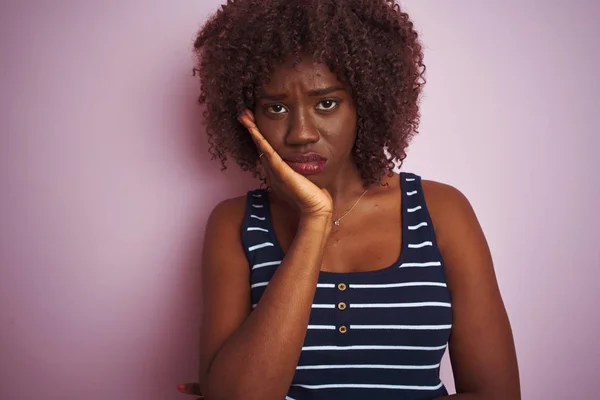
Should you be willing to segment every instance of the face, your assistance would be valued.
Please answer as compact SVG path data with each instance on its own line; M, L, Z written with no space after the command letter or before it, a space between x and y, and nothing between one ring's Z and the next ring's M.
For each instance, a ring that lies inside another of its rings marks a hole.
M338 80L337 76L325 64L314 64L310 58L305 58L296 68L290 63L282 65L273 72L271 81L263 87L258 95L254 112L256 124L265 138L279 155L294 169L321 187L325 186L338 174L348 168L354 168L352 152L356 135L356 109L350 88Z

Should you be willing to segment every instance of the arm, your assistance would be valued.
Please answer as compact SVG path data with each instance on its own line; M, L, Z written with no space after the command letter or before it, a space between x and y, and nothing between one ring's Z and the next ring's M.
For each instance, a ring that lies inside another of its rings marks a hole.
M306 218L301 220L296 236L284 259L276 271L255 310L251 313L249 278L249 267L240 241L239 230L243 207L226 202L216 207L208 221L204 247L202 285L201 358L200 381L203 392L207 399L283 399L289 389L302 348L323 255L324 246L331 221L322 217Z
M516 355L510 324L499 290L488 245L476 216L468 200L457 190L449 186L433 182L424 182L423 185L444 262L453 305L453 326L449 344L450 357L455 379L457 395L442 397L442 399L471 400L520 400L520 386Z

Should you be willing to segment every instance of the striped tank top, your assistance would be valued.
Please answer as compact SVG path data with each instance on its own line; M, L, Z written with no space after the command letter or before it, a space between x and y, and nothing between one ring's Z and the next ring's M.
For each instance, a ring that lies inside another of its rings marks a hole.
M419 176L400 172L402 199L402 250L397 261L389 267L376 271L346 273L320 272L304 343L287 400L383 399L406 400L434 399L448 394L439 376L440 363L448 343L452 321L450 298L441 256L438 250L431 220L425 201ZM248 191L246 208L241 237L251 270L251 299L254 309L285 253L278 243L270 217L268 192L264 190Z

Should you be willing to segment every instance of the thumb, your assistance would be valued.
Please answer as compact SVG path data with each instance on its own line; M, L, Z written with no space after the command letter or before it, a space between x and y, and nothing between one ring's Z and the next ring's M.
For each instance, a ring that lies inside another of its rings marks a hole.
M331 202L332 200L332 199L331 195L327 189L325 188L321 188L322 192L324 192L324 193Z

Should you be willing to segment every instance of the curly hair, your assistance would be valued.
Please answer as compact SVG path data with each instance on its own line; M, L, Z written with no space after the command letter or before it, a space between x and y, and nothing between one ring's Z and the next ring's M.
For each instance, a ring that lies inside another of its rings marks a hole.
M258 154L250 136L237 117L245 108L254 109L257 92L267 82L276 67L292 57L295 63L299 63L303 54L312 55L315 62L327 64L340 80L348 83L357 106L357 135L354 147L354 156L363 181L367 184L378 182L395 167L394 160L401 162L406 158L406 149L413 136L417 133L420 119L419 106L420 93L425 82L422 47L412 21L394 0L227 0L199 31L194 44L197 63L193 71L200 76L201 88L199 103L205 106L204 117L212 159L219 159L225 170L228 155L232 157L244 171L251 171L255 177L260 176Z

